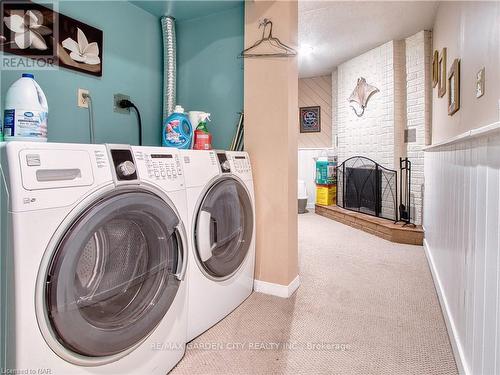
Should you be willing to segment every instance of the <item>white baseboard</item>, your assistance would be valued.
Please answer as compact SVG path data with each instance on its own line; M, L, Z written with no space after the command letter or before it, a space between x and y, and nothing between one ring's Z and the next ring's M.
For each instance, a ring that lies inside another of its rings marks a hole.
M440 303L441 308L447 328L447 329L455 359L459 373L463 375L473 375L469 372L465 357L463 348L458 338L457 330L453 318L450 313L449 305L446 298L432 255L429 249L429 245L424 237L424 248L436 289Z
M285 285L277 284L259 280L254 280L254 291L260 293L267 294L284 298L288 298L299 288L300 284L300 279L298 274L292 281L289 285Z

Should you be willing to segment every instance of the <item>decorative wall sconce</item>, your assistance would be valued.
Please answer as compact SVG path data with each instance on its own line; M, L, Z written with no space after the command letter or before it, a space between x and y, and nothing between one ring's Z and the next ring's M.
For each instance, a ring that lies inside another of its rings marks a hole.
M367 83L365 78L361 77L357 79L357 84L354 90L348 99L348 101L355 114L359 117L363 116L365 109L371 96L380 90L376 87Z

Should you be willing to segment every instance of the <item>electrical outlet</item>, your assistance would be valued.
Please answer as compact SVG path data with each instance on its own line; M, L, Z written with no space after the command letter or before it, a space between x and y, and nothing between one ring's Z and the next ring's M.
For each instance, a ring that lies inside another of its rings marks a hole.
M126 114L130 114L130 108L122 108L119 106L119 102L122 100L127 99L125 100L130 100L130 97L126 95L122 94L114 94L114 104L113 108L114 112Z
M84 94L89 95L89 90L79 88L77 92L77 106L81 108L88 108L89 105L88 100L87 98L84 98Z

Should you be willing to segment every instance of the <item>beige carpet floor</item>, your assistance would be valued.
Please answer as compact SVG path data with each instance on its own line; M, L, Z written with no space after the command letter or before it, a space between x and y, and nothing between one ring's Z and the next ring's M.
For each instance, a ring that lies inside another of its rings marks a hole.
M189 344L185 357L171 374L444 374L458 374L439 304L423 249L417 246L395 244L320 216L311 213L299 216L300 287L290 300L254 293L228 317Z

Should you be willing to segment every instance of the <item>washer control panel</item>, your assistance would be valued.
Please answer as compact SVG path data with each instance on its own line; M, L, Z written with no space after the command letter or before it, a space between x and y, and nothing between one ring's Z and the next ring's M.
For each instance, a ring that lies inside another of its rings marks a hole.
M140 165L140 174L142 179L146 178L160 184L167 183L172 183L175 185L184 186L184 181L183 170L180 161L180 157L177 150L155 147L134 147L134 152L137 163Z
M179 176L182 176L182 170L180 166L180 161L178 155L166 154L144 154L144 159L145 159L149 177L157 180L162 179L175 179Z

